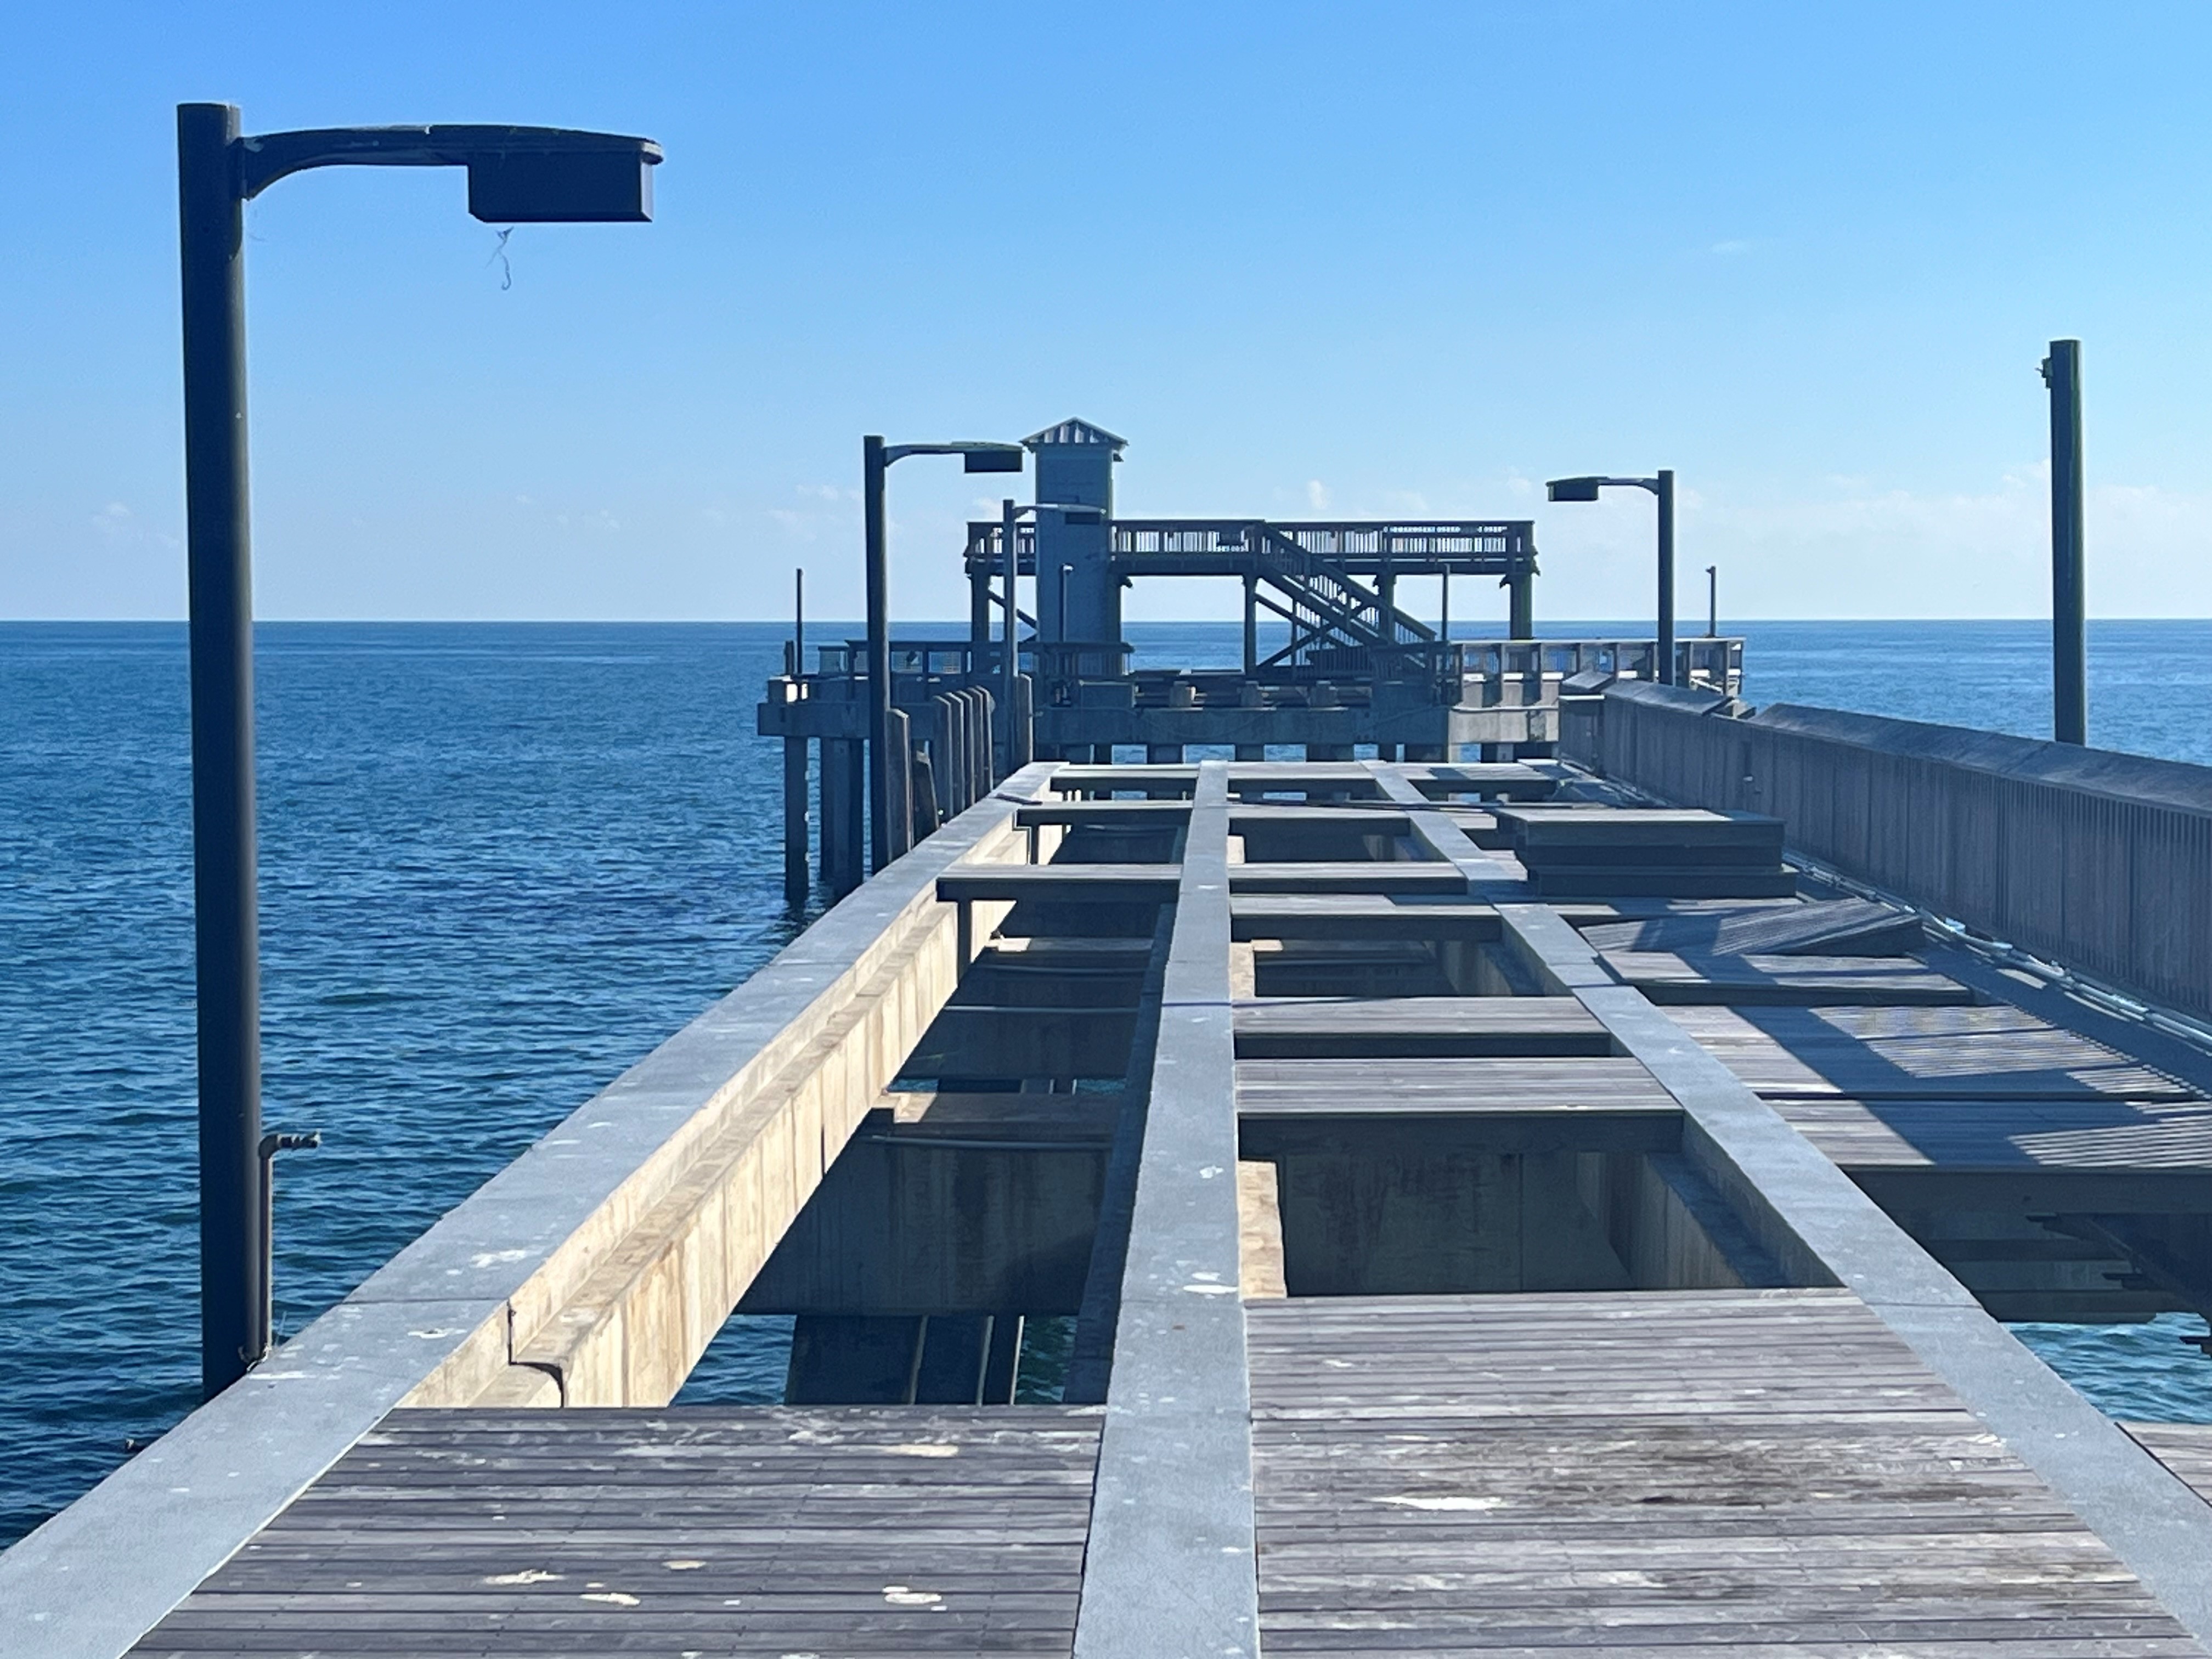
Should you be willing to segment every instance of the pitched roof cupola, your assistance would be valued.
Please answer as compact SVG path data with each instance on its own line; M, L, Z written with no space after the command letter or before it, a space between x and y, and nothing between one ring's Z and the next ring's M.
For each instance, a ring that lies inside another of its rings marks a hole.
M1071 417L1032 434L1023 441L1036 457L1035 498L1040 504L1097 508L1097 514L1071 514L1042 505L1036 516L1040 631L1048 641L1060 641L1063 613L1066 640L1087 642L1119 641L1121 633L1120 584L1111 568L1112 468L1126 447L1126 440L1090 422Z

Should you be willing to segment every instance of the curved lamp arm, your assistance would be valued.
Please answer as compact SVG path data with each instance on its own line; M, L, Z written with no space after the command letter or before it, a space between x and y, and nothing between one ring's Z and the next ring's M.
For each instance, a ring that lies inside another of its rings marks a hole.
M236 194L247 201L292 173L327 166L464 167L469 172L470 213L486 222L646 222L652 216L649 168L663 160L659 143L643 137L557 128L483 125L434 125L306 130L242 137L233 142Z

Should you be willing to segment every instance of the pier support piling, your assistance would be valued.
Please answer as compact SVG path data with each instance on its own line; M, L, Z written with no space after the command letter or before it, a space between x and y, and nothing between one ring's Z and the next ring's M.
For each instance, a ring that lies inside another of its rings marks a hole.
M822 878L834 901L860 886L863 872L866 787L863 763L863 744L857 740L831 738L823 740L819 781L822 827L820 849Z
M1535 638L1533 614L1533 572L1524 568L1508 579L1509 610L1509 636L1516 640Z
M795 907L803 905L810 890L809 868L808 742L805 738L783 738L784 892L787 902Z

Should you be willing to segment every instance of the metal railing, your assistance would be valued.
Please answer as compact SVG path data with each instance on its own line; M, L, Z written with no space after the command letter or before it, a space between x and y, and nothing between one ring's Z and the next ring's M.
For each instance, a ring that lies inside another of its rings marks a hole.
M1425 574L1449 568L1455 574L1505 575L1534 564L1533 521L1271 521L1257 520L1115 520L1112 523L1114 554L1133 564L1149 556L1234 552L1251 547L1264 535L1279 538L1354 574Z
M1273 684L1375 679L1425 684L1435 701L1489 706L1502 702L1553 702L1563 681L1589 672L1648 682L1655 677L1656 643L1650 639L1460 640L1446 643L1431 639L1382 647L1316 647L1298 661L1276 665L1259 677ZM1000 674L1001 644L994 639L979 650L968 639L893 640L890 648L894 674L957 682L989 682ZM1133 647L1115 641L1049 642L1024 638L1019 645L1019 670L1048 682L1126 678ZM1737 696L1741 685L1744 641L1740 637L1696 637L1676 641L1677 684ZM865 679L865 641L850 641L818 646L815 671L796 677L806 696L818 682ZM1237 669L1205 672L1237 676Z
M1316 651L1282 677L1291 679L1368 676L1395 681L1433 681L1440 694L1470 681L1492 685L1540 680L1551 688L1541 700L1553 700L1561 682L1586 672L1644 681L1656 679L1657 646L1653 639L1552 640L1486 639L1449 641L1420 641L1376 649ZM1697 637L1676 641L1676 682L1735 696L1741 687L1744 640L1737 636Z
M1234 519L1115 519L1110 525L1112 554L1129 574L1143 574L1147 561L1247 556L1264 532L1282 536L1310 554L1339 562L1352 574L1452 573L1465 575L1506 575L1534 568L1534 521L1279 521ZM1004 571L999 521L969 521L963 556L970 570ZM1035 526L1025 521L1017 527L1015 549L1020 574L1034 574Z

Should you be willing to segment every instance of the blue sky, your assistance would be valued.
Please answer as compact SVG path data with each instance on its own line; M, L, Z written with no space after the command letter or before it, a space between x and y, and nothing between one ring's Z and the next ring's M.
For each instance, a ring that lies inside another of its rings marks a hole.
M1713 562L1736 616L2027 616L2046 608L2045 404L2034 366L2053 336L2085 339L2094 614L2212 615L2212 6L1778 4L485 6L82 5L16 13L0 64L0 617L176 617L183 609L173 106L186 98L240 102L249 130L402 120L514 120L645 132L666 146L651 227L523 227L509 242L509 289L455 173L337 170L285 180L250 209L249 303L259 609L270 617L751 617L784 615L792 567L805 564L818 615L858 610L858 437L1015 436L1075 414L1128 435L1119 502L1129 514L1535 516L1545 562L1538 616L1637 615L1649 605L1646 501L1546 508L1538 481L1560 472L1678 469L1686 613ZM906 616L957 614L959 526L998 481L916 460L892 475L897 605ZM1227 614L1229 596L1166 582L1134 596L1133 615Z

